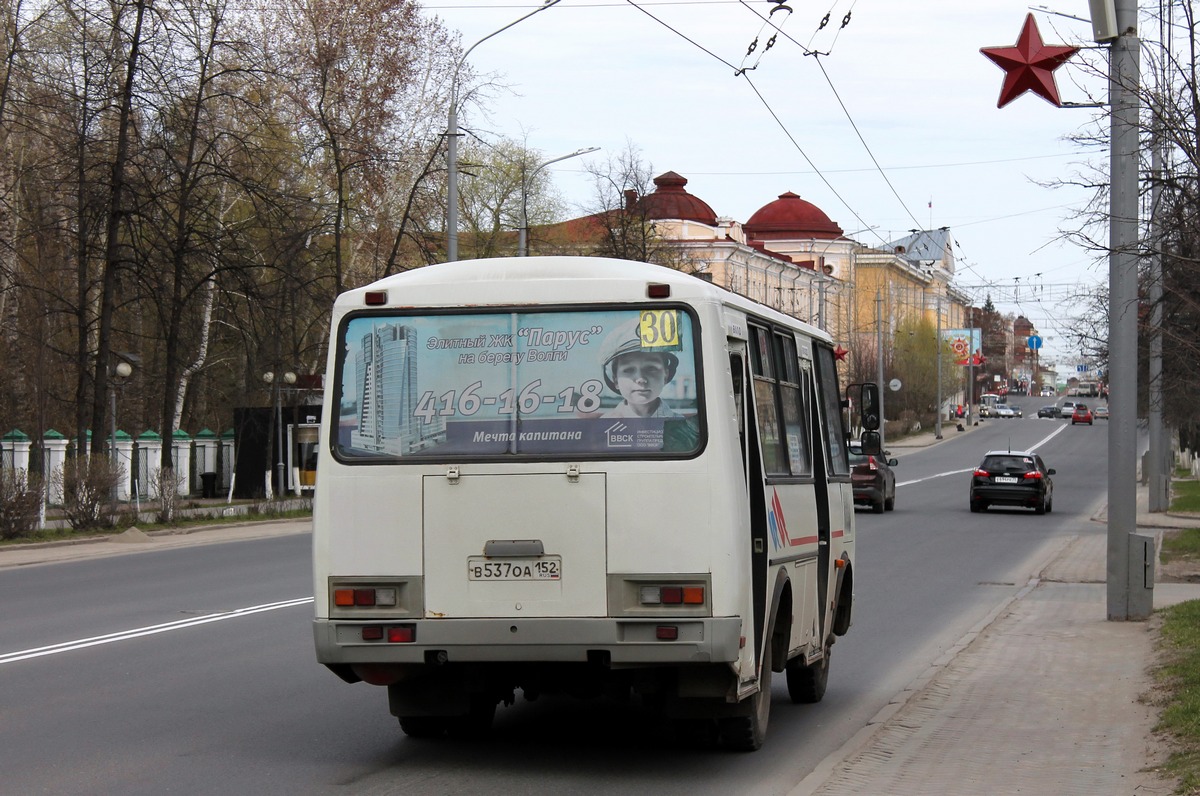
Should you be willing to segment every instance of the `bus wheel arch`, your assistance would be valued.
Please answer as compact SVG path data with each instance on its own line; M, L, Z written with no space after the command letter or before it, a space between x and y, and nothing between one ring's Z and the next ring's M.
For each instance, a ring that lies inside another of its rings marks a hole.
M853 566L847 558L843 557L844 565L838 569L838 576L833 620L831 630L834 635L843 637L848 631L852 622L852 616L854 585Z
M766 628L762 652L759 664L758 687L754 694L740 704L738 715L718 719L718 730L720 741L728 749L739 751L758 751L765 741L770 717L772 693L772 673L785 671L789 631L792 623L792 587L785 571L780 569L772 591L770 620Z

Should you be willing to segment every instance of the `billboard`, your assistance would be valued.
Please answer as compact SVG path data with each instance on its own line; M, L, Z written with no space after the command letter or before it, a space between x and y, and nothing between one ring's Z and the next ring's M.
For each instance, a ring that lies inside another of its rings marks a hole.
M949 344L955 355L957 364L966 366L971 364L980 365L983 360L981 353L982 345L982 330L978 328L948 329L942 331L943 340ZM970 357L973 351L974 356Z

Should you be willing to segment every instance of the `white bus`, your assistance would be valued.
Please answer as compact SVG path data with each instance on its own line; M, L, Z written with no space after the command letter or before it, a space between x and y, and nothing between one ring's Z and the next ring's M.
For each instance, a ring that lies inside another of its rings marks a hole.
M601 258L532 257L445 263L393 276L338 297L333 313L321 460L314 501L314 634L317 659L346 681L387 686L390 711L410 737L486 732L499 704L543 694L637 694L687 730L713 734L731 749L758 749L767 731L772 673L785 673L792 702L817 702L825 692L832 644L851 627L854 588L855 516L833 342L824 332L692 276L654 265ZM860 387L866 429L877 427L877 388ZM878 434L870 431L862 444L877 451Z

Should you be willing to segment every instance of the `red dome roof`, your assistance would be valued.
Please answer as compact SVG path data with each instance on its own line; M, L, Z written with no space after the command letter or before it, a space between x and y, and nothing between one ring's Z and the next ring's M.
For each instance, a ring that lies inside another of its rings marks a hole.
M807 238L835 239L843 236L845 231L816 206L789 191L756 211L742 227L750 237L762 239L784 239Z
M717 226L716 215L709 205L697 197L688 193L684 188L688 180L677 173L669 171L653 179L656 187L654 192L641 198L640 201L648 217L655 219L674 219L695 221L711 226Z

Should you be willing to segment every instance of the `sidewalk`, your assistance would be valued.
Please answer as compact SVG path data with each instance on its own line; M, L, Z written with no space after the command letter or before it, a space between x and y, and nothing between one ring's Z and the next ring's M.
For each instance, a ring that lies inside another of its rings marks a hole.
M1170 794L1174 785L1155 774L1161 748L1151 735L1158 711L1139 700L1153 688L1148 666L1154 659L1154 635L1148 623L1107 621L1106 534L1067 539L1019 593L998 607L871 720L868 725L795 787L789 796L927 796L931 794L1090 794ZM1200 518L1149 513L1147 488L1138 487L1137 530L1160 536L1163 528L1200 527ZM1200 597L1200 583L1157 583L1154 588L1155 609Z
M77 540L13 545L0 547L0 569L141 552L148 552L207 543L252 539L311 532L311 519L306 517L298 519L253 520L204 526L192 526L143 533L135 528L115 535L82 538Z

